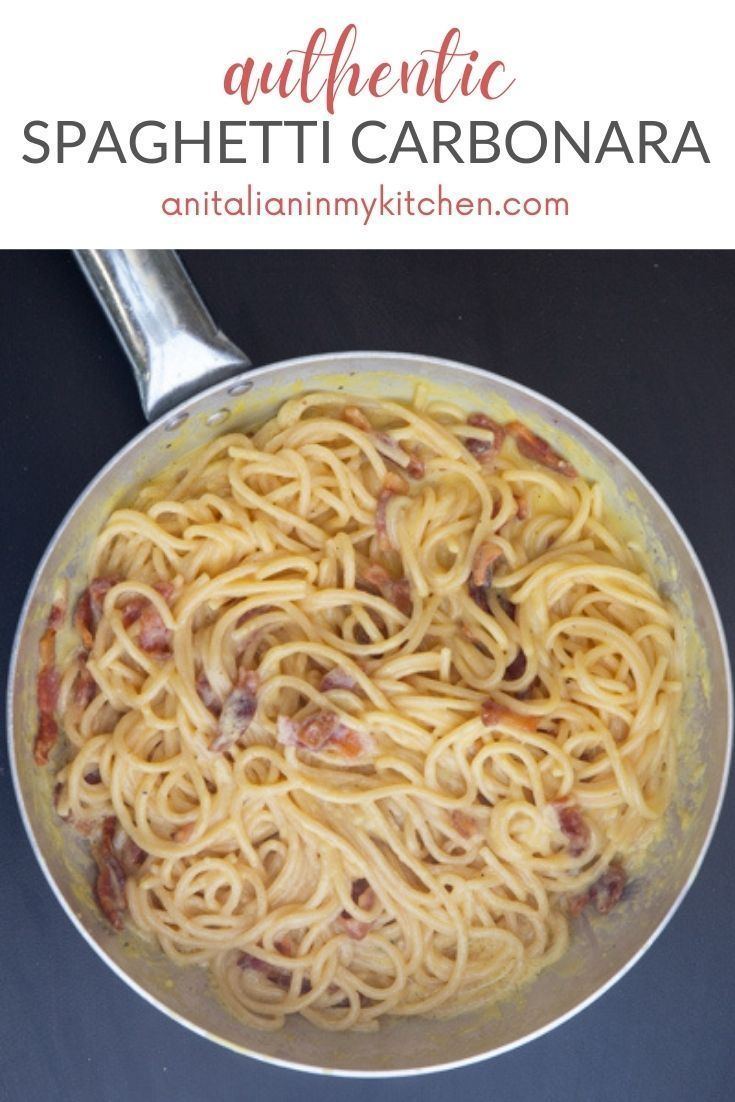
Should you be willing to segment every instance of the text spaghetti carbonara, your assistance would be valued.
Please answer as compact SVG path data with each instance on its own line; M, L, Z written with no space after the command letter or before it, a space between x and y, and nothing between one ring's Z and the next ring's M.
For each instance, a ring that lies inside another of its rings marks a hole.
M604 914L620 900L631 865L651 838L667 805L674 778L673 720L681 691L677 619L655 590L639 557L610 529L601 492L520 421L504 424L419 393L413 405L319 393L291 400L253 435L224 434L140 490L131 505L113 512L94 544L87 582L72 611L79 643L57 667L56 638L66 610L55 604L41 643L36 761L46 763L60 727L63 736L55 797L58 813L89 835L96 862L95 892L104 916L119 930L127 920L177 962L208 964L230 1009L249 1025L274 1030L295 1013L326 1029L371 1028L384 1015L450 1015L487 1003L521 984L564 953L570 918L584 908Z

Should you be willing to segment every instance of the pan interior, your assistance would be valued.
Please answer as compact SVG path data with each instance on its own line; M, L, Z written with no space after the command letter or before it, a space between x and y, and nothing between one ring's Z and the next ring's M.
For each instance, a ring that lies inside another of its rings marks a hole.
M445 361L377 352L296 360L256 370L214 388L179 409L188 415L175 428L173 414L144 431L105 468L74 506L38 569L19 630L11 675L10 713L16 783L29 834L47 877L70 917L101 956L143 996L200 1033L254 1057L315 1071L376 1075L408 1074L471 1061L512 1047L566 1018L599 994L645 949L677 903L698 867L718 810L728 759L730 723L729 671L721 629L709 588L689 544L666 507L625 458L575 416L511 381ZM112 509L169 463L221 433L262 424L288 398L316 389L408 401L421 383L433 396L471 410L483 409L501 421L518 416L556 445L586 477L601 482L610 513L624 534L643 548L658 587L677 604L683 618L687 671L679 729L679 778L662 836L651 850L641 888L601 922L579 922L569 952L530 986L494 1007L445 1022L425 1019L390 1019L374 1034L332 1034L295 1019L281 1033L259 1033L237 1022L221 1005L202 967L176 968L155 947L130 931L115 936L105 925L92 898L87 844L57 820L52 808L52 772L34 767L30 753L36 725L35 690L38 642L58 578L70 578L72 596L79 587L91 541ZM238 395L239 383L252 385Z

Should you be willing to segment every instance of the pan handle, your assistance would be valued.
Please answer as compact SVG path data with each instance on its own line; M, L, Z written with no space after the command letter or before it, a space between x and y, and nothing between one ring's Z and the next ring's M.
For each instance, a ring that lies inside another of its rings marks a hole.
M176 252L172 250L74 250L77 260L131 363L146 419L153 420L177 404L204 389L251 366L250 360L215 324Z

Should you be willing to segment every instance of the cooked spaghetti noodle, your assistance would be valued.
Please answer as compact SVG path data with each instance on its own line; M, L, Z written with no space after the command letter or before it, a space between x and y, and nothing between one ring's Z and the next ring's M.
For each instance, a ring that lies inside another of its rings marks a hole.
M326 1029L372 1028L383 1015L452 1015L498 998L559 957L567 946L569 918L587 904L603 914L619 900L629 866L649 842L666 808L674 777L673 721L680 693L677 619L657 593L641 560L610 528L601 492L520 422L504 425L419 393L413 405L319 393L289 401L253 435L226 434L169 469L109 518L94 545L87 584L73 615L83 645L62 663L57 712L69 752L57 778L57 811L93 836L99 905L114 927L129 921L178 962L210 965L227 1005L249 1025L274 1030L295 1012Z

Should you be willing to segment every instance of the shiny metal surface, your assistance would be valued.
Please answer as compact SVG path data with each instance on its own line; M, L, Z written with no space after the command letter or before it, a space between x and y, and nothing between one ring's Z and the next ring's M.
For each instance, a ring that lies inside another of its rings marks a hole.
M130 361L138 387L145 415L150 421L200 390L249 367L251 361L216 326L177 254L168 250L77 250L75 254L80 265Z
M289 360L216 385L144 430L101 471L68 513L37 569L20 620L11 664L8 723L14 780L28 836L52 890L83 936L119 976L154 1005L196 1032L245 1054L288 1067L350 1075L389 1076L431 1071L473 1062L510 1049L556 1026L591 1002L626 972L662 930L696 875L718 816L728 772L732 718L732 687L726 646L711 590L687 538L660 497L621 453L575 415L513 381L450 361L411 355L368 352ZM681 760L676 795L662 838L652 849L645 873L623 904L603 920L577 921L569 953L523 992L492 1009L448 1021L389 1019L377 1035L324 1033L299 1020L277 1033L259 1033L241 1024L223 1009L201 968L177 968L135 934L115 935L100 918L90 890L90 861L86 843L58 821L52 809L53 775L34 766L31 751L37 721L35 696L38 642L58 578L67 577L75 596L94 534L134 485L150 478L173 459L224 431L251 427L271 415L289 397L315 388L409 400L419 381L435 395L470 409L485 408L503 418L513 412L562 446L584 475L598 479L613 512L627 519L646 548L656 582L682 610L687 668L680 731Z

